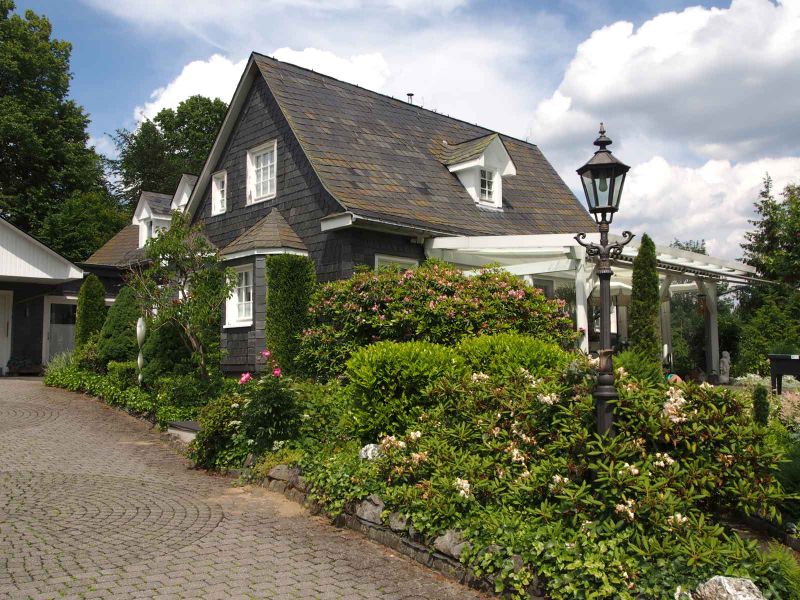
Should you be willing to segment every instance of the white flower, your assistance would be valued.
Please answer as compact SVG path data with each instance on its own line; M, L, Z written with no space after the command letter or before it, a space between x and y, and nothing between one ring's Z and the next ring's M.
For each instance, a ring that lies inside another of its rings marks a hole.
M621 469L618 471L619 475L629 474L635 476L639 475L640 472L637 467L626 462L624 462Z
M233 420L228 423L228 425L231 427L237 427L242 424L240 420Z
M617 375L619 378L623 378L627 376L628 372L623 368L625 367L618 367L616 370Z
M235 409L239 408L239 404L237 403L232 403L231 406L231 408Z
M422 435L421 431L414 431L409 434L409 439L413 441L416 441L420 439Z
M373 460L381 456L381 447L377 444L368 444L361 448L359 453L359 457L363 460Z
M686 421L686 418L683 413L683 408L686 401L683 394L683 390L676 387L670 387L667 393L667 402L665 402L662 413L665 416L673 423L680 423Z
M381 450L398 449L406 449L406 444L403 440L399 440L394 436L388 435L383 438L380 443Z
M477 372L479 373L473 373L471 377L471 381L474 383L485 381L489 379L489 375L486 374L482 372Z
M657 467L664 468L675 463L675 460L671 458L670 454L664 453L660 453L660 452L655 455L656 459L653 464Z
M554 394L540 394L536 397L540 403L548 405L553 405L557 403L559 399L558 395Z
M707 382L702 382L699 387L705 389L713 388L713 386Z
M518 448L514 447L510 451L512 462L516 462L523 463L525 462L525 458Z
M615 512L624 516L629 520L633 521L635 517L635 501L629 499L623 503L617 504L615 508Z
M549 486L549 490L553 493L557 493L561 491L565 485L569 482L569 479L558 474L552 476L552 482Z
M522 367L521 366L520 371L523 377L531 386L535 386L538 382L528 370Z
M454 484L455 488L459 491L459 495L465 498L469 498L471 495L471 488L470 483L467 479L456 478Z
M688 522L688 517L681 514L681 513L677 513L667 518L668 524L673 527L678 526L682 526Z

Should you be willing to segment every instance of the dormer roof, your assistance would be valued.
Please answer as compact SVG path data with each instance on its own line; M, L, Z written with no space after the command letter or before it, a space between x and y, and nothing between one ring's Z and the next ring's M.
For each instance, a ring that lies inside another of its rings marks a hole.
M451 172L472 166L485 166L487 153L495 155L497 162L505 164L501 175L516 175L516 168L499 134L494 133L459 143L450 143L443 139L440 147L435 147L432 151Z
M308 250L302 240L277 209L272 209L268 215L262 219L223 249L220 255L229 257L236 254L248 252L261 251L295 250L307 253Z

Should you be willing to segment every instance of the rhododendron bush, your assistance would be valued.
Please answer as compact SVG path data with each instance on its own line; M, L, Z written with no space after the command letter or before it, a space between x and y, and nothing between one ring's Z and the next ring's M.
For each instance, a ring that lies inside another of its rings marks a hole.
M536 577L551 598L673 598L679 585L685 590L714 575L729 574L753 578L768 598L789 598L776 565L764 558L753 542L746 542L720 524L721 517L741 512L772 517L783 494L775 476L780 457L765 428L753 424L749 402L725 389L693 384L670 385L641 381L619 368L617 383L620 396L616 410L616 436L601 438L593 433L595 413L591 392L597 374L584 356L572 355L570 364L535 370L501 361L476 362L474 351L460 377L442 377L427 386L413 425L375 437L370 459L358 457L363 440L344 441L339 429L334 441L311 444L301 465L318 498L334 510L376 492L390 510L407 516L415 531L429 542L449 529L461 530L469 543L460 560L496 580L498 589L521 595ZM514 346L510 337L502 345Z
M530 334L572 348L577 335L561 300L548 300L541 290L526 285L522 279L498 269L485 269L473 277L467 277L459 269L441 262L429 261L416 269L403 272L387 269L377 272L360 270L351 279L327 283L319 288L312 299L310 310L314 324L303 333L297 362L300 372L324 381L342 374L347 360L356 349L379 341L426 341L452 346L464 337L508 331Z

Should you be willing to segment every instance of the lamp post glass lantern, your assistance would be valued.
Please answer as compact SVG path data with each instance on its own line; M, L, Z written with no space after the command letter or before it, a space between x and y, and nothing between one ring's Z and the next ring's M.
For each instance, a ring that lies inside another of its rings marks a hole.
M584 242L587 233L579 233L574 239L586 249L587 256L596 257L600 292L600 337L598 382L594 393L597 415L596 419L598 434L613 432L613 411L610 402L617 398L614 382L610 326L611 304L610 277L613 273L610 261L619 257L623 248L635 236L629 231L623 232L623 240L610 243L608 238L609 226L618 209L626 175L630 168L615 157L607 147L613 143L607 136L602 122L598 137L593 144L599 148L588 162L577 170L582 183L589 211L597 222L600 235L600 244Z

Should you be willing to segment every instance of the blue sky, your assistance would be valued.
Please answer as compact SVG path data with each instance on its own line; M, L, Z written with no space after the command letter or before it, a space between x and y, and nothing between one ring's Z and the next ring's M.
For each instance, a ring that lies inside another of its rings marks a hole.
M112 151L106 135L121 127L135 127L138 120L197 92L229 99L249 51L256 50L401 98L409 90L425 106L537 142L568 184L576 190L575 168L588 158L598 121L605 120L617 154L633 166L619 225L650 232L661 243L676 238L706 238L714 254L735 257L763 174L768 170L779 186L800 178L800 107L789 99L800 96L800 0L738 0L720 3L591 1L492 2L479 0L194 0L69 0L17 0L18 10L31 9L51 18L55 35L72 42L72 96L90 112L92 140L100 151Z

